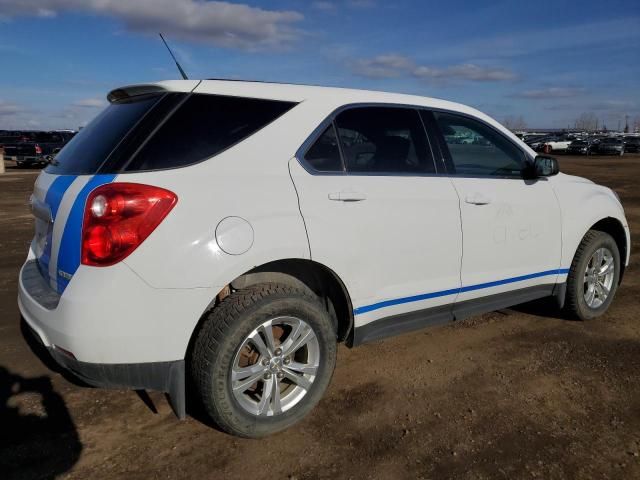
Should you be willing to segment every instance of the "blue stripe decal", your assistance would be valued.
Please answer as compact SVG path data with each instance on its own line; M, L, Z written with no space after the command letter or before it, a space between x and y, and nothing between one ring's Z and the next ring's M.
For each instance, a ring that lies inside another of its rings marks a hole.
M69 176L59 176L50 185L45 196L45 203L50 208L52 220L55 221L59 207L66 191L77 177L73 175ZM53 221L47 226L47 233L45 245L40 257L38 259L38 266L42 275L49 280L49 265L51 257L52 245Z
M542 277L569 273L569 269L563 268L534 273L505 279L457 288L422 294L384 301L354 309L354 315L366 313L387 307L420 301L438 297L453 295L460 293L488 288L527 280Z
M57 275L57 287L58 293L62 294L69 282L71 280L60 274L61 270L66 275L72 276L77 270L80 264L83 219L85 206L87 198L94 189L104 184L109 183L116 177L115 173L110 175L96 175L90 179L78 194L70 211L62 236L58 258L58 264L56 269Z

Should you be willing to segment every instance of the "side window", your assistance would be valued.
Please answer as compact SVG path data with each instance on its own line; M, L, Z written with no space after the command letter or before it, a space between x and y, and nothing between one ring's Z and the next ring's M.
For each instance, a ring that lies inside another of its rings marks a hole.
M239 97L199 94L194 94L187 99L156 132L126 167L126 171L136 171L179 167L189 165L214 156L226 149L242 141L282 115L293 107L294 103Z
M334 172L343 171L343 168L337 138L333 124L331 124L316 141L307 152L304 157L307 163L314 169L321 172Z
M337 116L336 122L345 160L347 171L354 173L371 173L378 174L387 173L416 174L435 173L435 168L425 133L418 112L412 109L385 107L364 107L346 110Z
M523 152L498 132L478 121L464 116L446 113L435 112L435 117L449 150L457 174L470 175L521 177L521 173L526 164Z

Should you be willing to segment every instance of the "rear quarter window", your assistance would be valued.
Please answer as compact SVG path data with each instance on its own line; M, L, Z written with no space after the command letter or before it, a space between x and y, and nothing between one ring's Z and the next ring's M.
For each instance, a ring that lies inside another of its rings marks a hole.
M278 101L248 98L198 94L193 94L185 101L152 136L124 169L126 171L137 171L173 168L189 165L211 157L240 142L279 117L294 106L294 103Z

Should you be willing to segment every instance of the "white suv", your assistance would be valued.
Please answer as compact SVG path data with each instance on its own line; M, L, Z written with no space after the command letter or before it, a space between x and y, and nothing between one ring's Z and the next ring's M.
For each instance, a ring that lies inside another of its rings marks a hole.
M187 389L220 427L238 436L257 437L284 429L302 418L318 402L332 377L338 341L349 346L551 295L570 314L586 320L599 316L609 307L629 258L629 228L617 194L582 178L559 174L556 159L539 156L497 122L470 107L430 98L366 91L251 82L203 80L122 87L109 93L110 106L81 131L38 177L31 202L37 230L19 280L19 305L24 319L58 362L91 385L167 391L177 415L184 417Z

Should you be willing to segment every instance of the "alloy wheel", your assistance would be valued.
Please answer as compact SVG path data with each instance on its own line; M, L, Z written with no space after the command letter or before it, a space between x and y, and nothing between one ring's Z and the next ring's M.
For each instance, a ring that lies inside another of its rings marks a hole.
M615 264L612 252L607 247L601 247L596 250L591 257L587 265L584 275L584 298L587 305L593 309L599 308L607 299L612 288L615 274Z
M270 319L262 323L245 338L236 353L231 368L230 375L231 389L237 402L246 412L256 416L274 416L282 414L293 407L302 400L309 391L315 379L320 363L320 349L318 339L309 324L299 318L286 316Z

